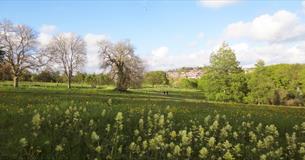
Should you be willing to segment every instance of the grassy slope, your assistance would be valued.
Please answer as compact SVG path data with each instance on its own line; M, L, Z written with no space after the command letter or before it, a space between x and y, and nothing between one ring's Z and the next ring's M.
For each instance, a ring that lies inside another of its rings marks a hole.
M277 126L281 136L286 132L290 132L292 128L295 124L299 124L305 120L305 109L301 108L278 107L270 106L261 106L237 104L232 104L210 103L204 101L203 93L197 90L189 90L169 89L169 96L163 96L163 89L147 89L132 90L127 93L121 93L112 91L109 87L100 87L103 89L76 88L68 90L63 87L39 87L38 85L33 87L25 86L18 89L14 89L9 86L4 86L0 87L0 133L1 143L5 144L8 146L15 146L8 143L14 143L18 144L18 140L28 131L22 127L25 122L30 122L34 114L33 110L44 111L47 106L58 106L63 112L70 106L87 106L89 114L88 119L99 117L103 109L107 107L107 100L112 99L112 104L113 118L117 111L140 113L143 109L163 112L167 106L171 106L171 110L175 115L175 121L181 124L181 129L192 119L203 121L204 117L208 115L213 115L217 114L226 115L232 126L240 125L247 115L251 114L253 121L265 124L274 124ZM15 148L4 147L7 153L13 152ZM18 112L20 108L27 108L27 112L20 114Z
M185 118L190 117L203 117L207 115L216 112L220 114L224 114L234 121L238 121L238 117L247 115L249 112L254 118L263 123L272 123L276 124L285 130L291 128L293 124L301 122L305 120L305 109L301 108L266 106L262 106L238 104L233 104L211 103L205 101L203 95L204 94L197 90L169 89L169 96L164 96L162 91L165 89L156 89L148 88L136 90L132 90L127 93L121 93L112 91L109 87L100 87L103 89L76 88L68 90L63 87L58 88L54 87L47 88L41 87L24 87L16 90L10 87L6 87L2 86L0 89L0 103L1 109L8 107L14 108L25 107L31 105L35 107L42 107L48 104L63 106L68 106L73 101L80 106L85 103L89 103L93 106L101 106L107 102L107 100L111 98L113 102L113 108L120 110L128 109L131 107L136 109L149 108L155 110L162 110L167 106L171 106L176 108L178 114ZM191 114L185 114L185 112L189 113Z

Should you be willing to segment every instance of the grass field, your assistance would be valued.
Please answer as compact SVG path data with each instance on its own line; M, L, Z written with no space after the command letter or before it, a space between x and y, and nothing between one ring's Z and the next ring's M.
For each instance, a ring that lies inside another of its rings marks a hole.
M289 107L261 106L238 104L227 104L206 102L202 92L197 90L188 90L169 88L155 88L133 89L126 93L112 91L111 86L100 86L96 88L91 88L87 85L79 85L75 88L67 90L63 84L32 83L23 83L19 89L13 89L8 82L2 82L0 86L0 159L220 159L300 159L305 158L305 108ZM169 90L169 95L163 96L163 90Z

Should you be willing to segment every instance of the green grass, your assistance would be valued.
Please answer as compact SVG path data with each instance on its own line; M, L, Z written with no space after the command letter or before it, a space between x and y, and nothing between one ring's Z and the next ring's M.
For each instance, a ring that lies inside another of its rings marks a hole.
M238 128L245 121L252 121L256 124L260 123L265 124L275 124L280 134L280 143L284 143L286 132L291 133L295 124L299 124L305 121L305 108L299 108L249 105L239 104L230 104L206 102L202 92L198 90L167 88L154 88L132 89L128 92L124 93L113 91L111 86L98 86L98 88L91 88L87 85L78 85L70 90L66 89L64 84L40 83L21 83L21 87L17 89L12 88L8 82L0 83L0 159L26 159L30 153L34 152L32 158L43 159L69 159L79 157L67 152L65 156L54 157L50 156L55 154L54 150L55 144L68 142L62 142L61 137L65 137L69 140L77 142L76 147L82 143L75 139L75 134L80 129L89 131L87 124L92 119L97 122L96 130L101 132L108 123L113 124L114 118L117 112L121 112L128 117L128 126L124 128L124 133L132 135L133 131L137 126L138 119L142 116L148 114L148 111L155 113L165 114L170 111L174 114L175 130L183 129L192 125L191 120L199 124L204 123L204 118L209 115L226 115L226 119L234 128ZM47 120L54 124L60 124L64 119L65 112L69 107L83 108L88 110L81 116L82 122L73 127L66 127L67 131L54 131L54 126L47 124ZM42 125L40 131L33 131L32 124L32 118L38 112L46 119ZM29 148L23 150L18 141L23 137L27 138L36 150L42 150L42 153L36 153ZM101 114L105 108L109 114L105 118L101 118ZM86 150L69 148L71 149L68 151L82 153ZM45 147L42 143L47 140L51 142L51 146ZM163 95L164 90L170 91L168 96ZM39 133L39 138L34 137L32 132ZM123 142L127 148L129 142ZM86 157L85 153L81 157ZM108 103L111 98L111 104Z

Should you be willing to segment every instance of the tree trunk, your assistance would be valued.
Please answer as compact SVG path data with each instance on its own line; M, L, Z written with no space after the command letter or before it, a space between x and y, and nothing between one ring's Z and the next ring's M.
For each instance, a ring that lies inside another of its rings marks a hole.
M71 77L68 77L68 89L72 88L71 87Z
M119 71L118 76L116 87L116 90L123 92L127 91L127 88L125 82L125 77L123 71Z
M13 78L13 84L14 88L18 88L19 84L19 77L15 75Z

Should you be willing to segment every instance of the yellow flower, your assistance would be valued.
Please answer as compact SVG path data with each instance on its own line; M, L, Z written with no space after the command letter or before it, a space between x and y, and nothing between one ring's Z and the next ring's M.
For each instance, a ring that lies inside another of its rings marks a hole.
M34 115L32 119L32 121L33 125L39 128L39 127L41 123L41 117L39 113L38 113Z
M210 127L210 130L215 131L217 130L219 126L219 123L216 119Z
M97 146L95 149L96 152L99 153L101 152L102 148L101 146Z
M266 160L267 158L268 157L264 154L260 156L260 160Z
M116 121L122 121L123 120L123 116L122 112L118 112L115 118Z
M136 149L136 145L133 141L129 146L129 148L133 153Z
M305 154L305 148L304 147L300 147L299 152L301 154Z
M208 154L208 150L204 147L200 149L202 150L199 151L199 156L202 160L203 159L207 158Z
M112 98L108 99L107 103L110 107L112 104L112 99L110 99Z
M23 148L24 147L27 146L28 142L26 139L27 138L21 138L19 141L19 142Z
M208 141L208 145L209 147L213 147L215 145L216 139L214 137L210 137Z
M144 120L141 118L139 121L139 129L142 130L143 130L144 126Z
M167 114L167 118L170 119L174 118L173 117L173 113L171 112L170 112Z
M176 156L180 156L181 149L179 145L176 145L174 149L173 155L174 154Z
M146 150L148 146L148 144L146 140L142 142L143 150Z
M231 153L229 152L231 151L227 151L224 155L224 157L223 155L224 160L235 160L235 159Z
M164 115L161 115L159 119L158 125L162 128L163 128L164 124Z
M92 118L89 122L89 126L93 126L94 124L94 120Z
M64 150L62 146L63 145L57 145L55 149L55 151L60 152L62 152Z
M192 151L192 149L189 145L186 150L188 152L186 152L188 157L191 157Z
M95 131L93 131L91 135L92 142L93 141L98 141L99 139L99 137Z
M134 129L134 135L137 136L138 136L140 132L138 132L140 131L136 129L135 131Z
M106 114L106 110L104 108L101 114L101 115L103 118Z
M170 134L171 138L174 139L175 139L177 135L175 131L172 131Z

